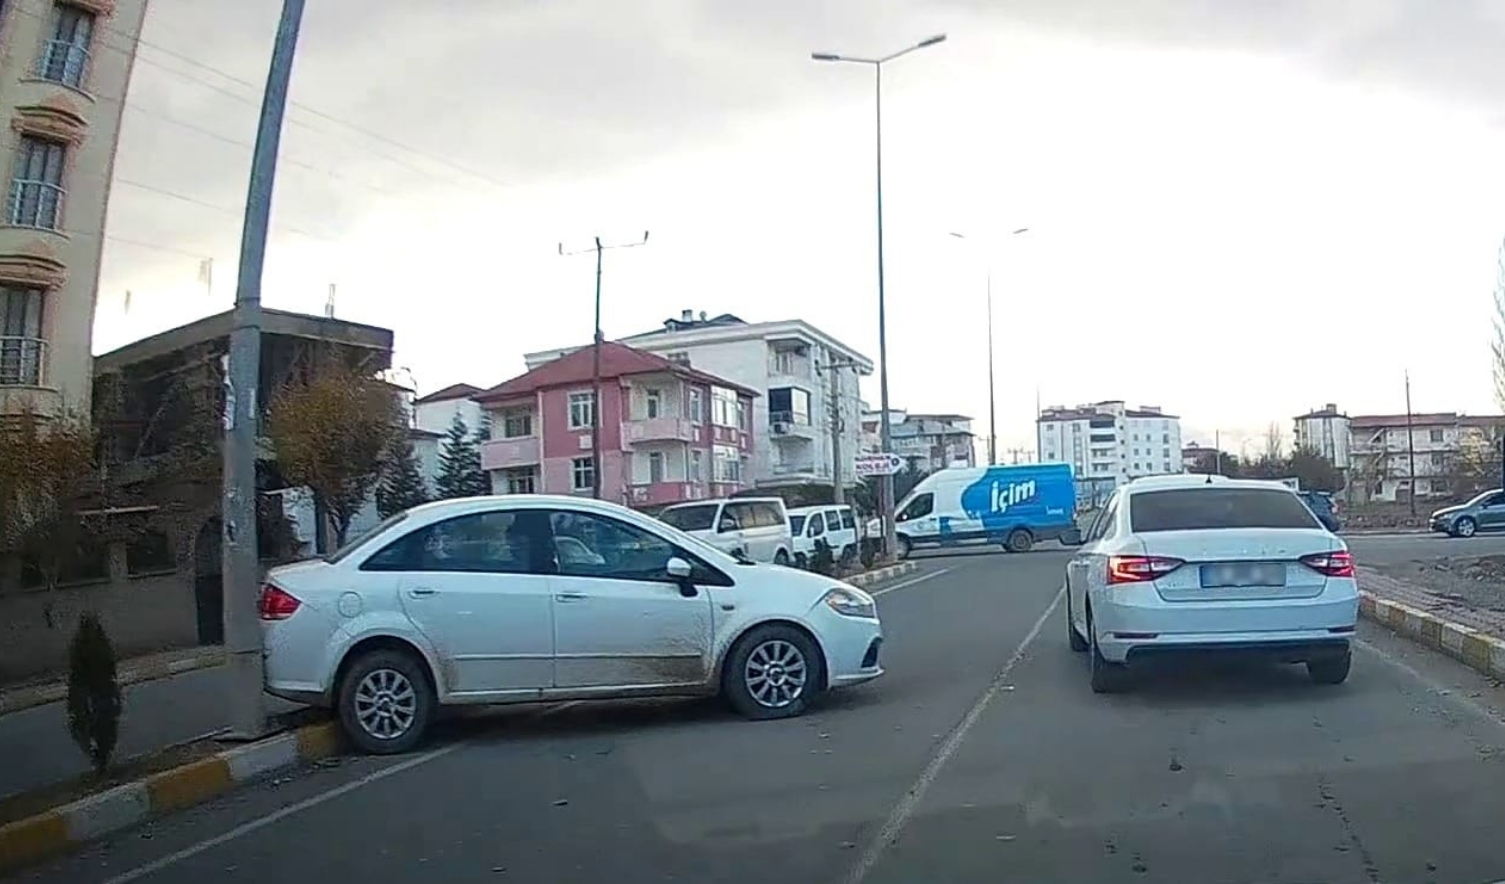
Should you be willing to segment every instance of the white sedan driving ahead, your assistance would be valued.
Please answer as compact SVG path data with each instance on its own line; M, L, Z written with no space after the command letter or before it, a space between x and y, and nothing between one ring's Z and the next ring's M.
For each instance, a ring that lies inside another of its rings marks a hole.
M360 749L378 754L406 751L418 742L438 705L722 694L737 711L754 720L798 716L820 691L878 678L882 632L872 596L830 577L733 558L659 521L614 504L573 497L518 495L445 500L401 512L328 557L271 569L260 596L267 692L286 699L335 708L347 734Z
M1281 483L1191 475L1137 479L1117 490L1086 532L1081 549L1068 564L1066 602L1069 644L1074 651L1090 651L1092 690L1102 693L1126 686L1131 663L1158 657L1202 653L1256 654L1284 662L1305 663L1313 682L1336 685L1347 679L1358 612L1358 594L1353 561L1344 541L1324 528L1297 495Z

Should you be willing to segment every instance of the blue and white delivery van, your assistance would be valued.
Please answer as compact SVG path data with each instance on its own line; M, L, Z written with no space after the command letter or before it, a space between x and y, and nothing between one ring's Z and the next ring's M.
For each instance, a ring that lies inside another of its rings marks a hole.
M1071 466L1060 463L944 469L924 478L896 507L897 555L904 559L913 548L985 542L1001 544L1010 552L1026 552L1038 541L1060 539L1075 544L1078 531L1075 515L1076 489Z

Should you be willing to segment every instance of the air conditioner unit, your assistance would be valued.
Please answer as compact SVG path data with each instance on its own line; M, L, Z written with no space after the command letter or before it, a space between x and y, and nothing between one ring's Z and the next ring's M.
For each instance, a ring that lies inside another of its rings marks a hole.
M792 431L792 424L787 422L775 422L772 426L773 435L789 435Z

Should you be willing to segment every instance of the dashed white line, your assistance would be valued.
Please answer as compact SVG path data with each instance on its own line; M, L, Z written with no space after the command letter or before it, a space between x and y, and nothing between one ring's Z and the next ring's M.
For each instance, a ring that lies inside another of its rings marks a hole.
M917 809L921 801L944 767L959 749L972 728L996 696L1007 689L1009 676L1059 605L1066 590L1062 587L994 677L988 687L938 749L918 778L892 810L884 825L870 842L857 862L843 879L843 884L860 884L876 865L889 845L896 840Z

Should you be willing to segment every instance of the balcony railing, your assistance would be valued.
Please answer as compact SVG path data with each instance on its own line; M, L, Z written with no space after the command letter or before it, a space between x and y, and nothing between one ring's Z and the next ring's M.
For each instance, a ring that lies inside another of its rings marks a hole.
M87 48L66 40L51 40L46 43L38 60L36 73L39 78L78 89L82 89L90 58Z
M535 436L518 438L496 439L484 442L481 447L482 468L489 471L536 464L540 463L540 439Z
M45 181L27 180L16 180L11 184L6 211L7 223L14 226L51 230L61 230L61 208L67 192L60 186Z
M808 415L800 415L790 412L771 412L769 418L769 432L775 438L786 438L809 439L814 437L815 429L810 423Z
M47 342L41 338L6 336L0 338L0 386L46 386L46 358Z
M625 442L630 443L661 441L693 441L696 437L696 429L687 418L669 416L626 421L622 425L622 437Z

